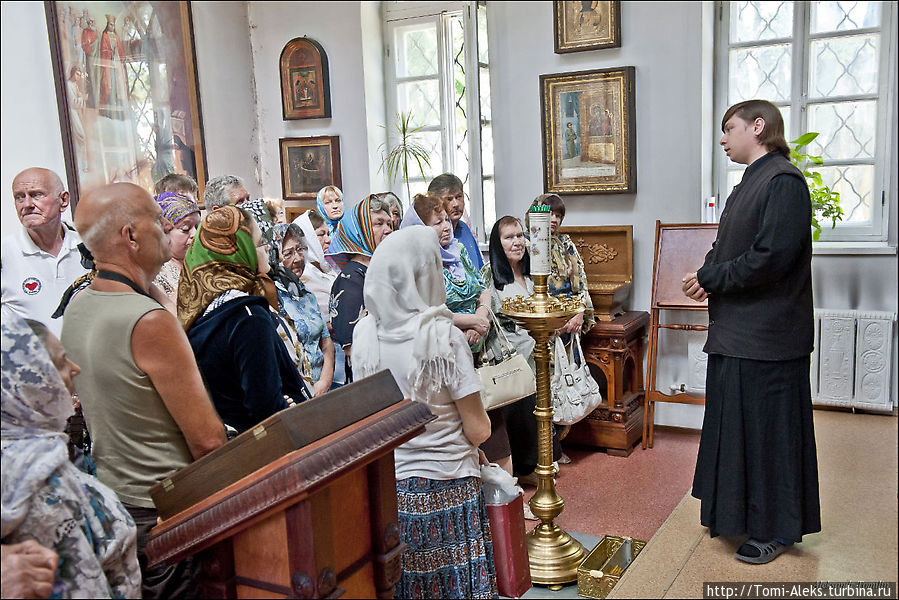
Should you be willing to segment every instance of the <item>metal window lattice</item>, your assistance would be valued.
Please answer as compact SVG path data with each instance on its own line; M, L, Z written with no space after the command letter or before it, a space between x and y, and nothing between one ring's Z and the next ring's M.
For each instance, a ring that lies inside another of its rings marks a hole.
M840 2L829 1L799 2L742 1L721 3L727 18L718 32L730 42L726 46L726 96L728 104L761 97L778 104L785 116L791 107L795 122L786 129L787 140L807 131L816 131L820 134L806 151L824 158L824 166L816 167L826 184L840 193L845 216L839 225L850 236L874 236L882 226L879 210L879 185L875 179L880 166L878 129L883 130L878 114L881 110L878 95L881 84L882 29L892 8L881 2L848 1ZM743 171L722 157L719 168L723 177L722 202Z
M792 36L793 5L791 1L781 2L738 2L732 3L732 17L731 40L737 42L755 41L788 37Z

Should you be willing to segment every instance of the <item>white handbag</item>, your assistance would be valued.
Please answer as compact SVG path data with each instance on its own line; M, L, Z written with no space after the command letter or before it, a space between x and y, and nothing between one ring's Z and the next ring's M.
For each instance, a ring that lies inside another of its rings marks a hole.
M572 337L570 348L567 352L565 346L559 337L555 337L554 370L551 381L551 387L554 413L553 422L562 425L571 425L583 419L602 403L602 399L598 385L591 375L580 346L580 336L576 332ZM574 354L575 347L580 361L577 363Z
M508 339L504 331L491 310L490 314L499 339L502 355L496 359L495 364L481 366L477 368L477 372L484 386L481 396L484 408L488 411L504 406L536 393L536 381L534 373L528 364L524 356L517 352Z

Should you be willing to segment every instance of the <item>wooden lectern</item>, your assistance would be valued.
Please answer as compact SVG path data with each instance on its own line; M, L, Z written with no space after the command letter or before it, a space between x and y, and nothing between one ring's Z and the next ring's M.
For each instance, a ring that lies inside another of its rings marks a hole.
M394 448L422 432L426 424L435 418L425 405L404 399L400 399L356 422L278 458L186 508L155 527L146 549L150 565L177 561L198 553L202 568L201 582L206 598L318 598L323 597L392 598L401 567L400 558L405 547L399 536L393 454ZM189 484L192 478L216 479L216 459L190 471L186 478L173 477L177 485ZM227 453L229 461L239 461L241 452L252 453L279 436L275 427L268 428L274 434L240 445L247 450ZM356 383L355 403L367 404L373 386L365 380ZM236 438L215 452L221 453L237 442ZM303 403L279 414L303 409Z
M697 302L685 296L682 289L684 276L702 267L705 256L712 247L717 235L718 224L663 224L657 220L656 227L648 359L647 388L644 398L642 448L653 447L654 419L654 402L666 402L701 405L705 402L704 397L697 397L684 393L669 395L657 389L656 381L659 329L667 329L677 331L708 331L708 326L685 323L661 323L661 311L707 311L707 301Z

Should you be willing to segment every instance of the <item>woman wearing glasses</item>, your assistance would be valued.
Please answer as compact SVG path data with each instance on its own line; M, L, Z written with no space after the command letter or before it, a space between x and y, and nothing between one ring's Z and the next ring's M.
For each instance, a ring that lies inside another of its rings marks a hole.
M283 268L273 274L279 300L279 315L290 320L297 334L297 340L303 351L303 355L300 372L303 377L313 388L313 395L318 396L327 392L331 387L334 371L334 346L314 294L308 290L301 279L306 265L307 241L300 227L294 224L279 224L274 226L276 245L279 251ZM311 243L319 243L316 238Z

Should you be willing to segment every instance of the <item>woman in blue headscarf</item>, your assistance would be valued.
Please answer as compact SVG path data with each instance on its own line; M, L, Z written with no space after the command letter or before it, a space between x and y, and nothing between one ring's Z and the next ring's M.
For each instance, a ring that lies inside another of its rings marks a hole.
M344 349L346 356L346 382L352 381L351 362L351 350L353 331L357 322L365 315L363 288L365 277L372 254L379 243L392 231L391 218L388 204L377 195L373 193L345 213L335 229L327 256L342 270L331 289L330 311L333 341Z
M333 185L329 185L319 190L316 200L316 205L317 211L321 214L328 226L330 235L333 235L338 223L344 214L344 209L343 194L339 188Z

